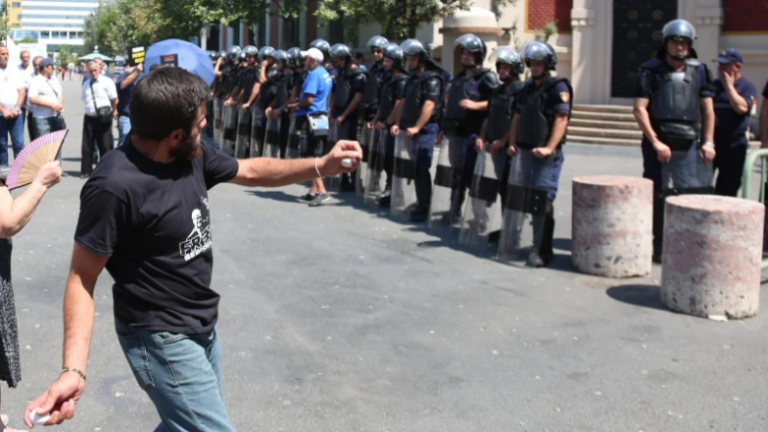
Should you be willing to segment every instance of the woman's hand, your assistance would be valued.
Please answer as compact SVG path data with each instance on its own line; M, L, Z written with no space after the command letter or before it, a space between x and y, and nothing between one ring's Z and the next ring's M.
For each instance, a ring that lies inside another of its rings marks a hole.
M54 161L45 164L40 168L34 181L36 183L47 189L57 184L61 180L62 170L59 161Z

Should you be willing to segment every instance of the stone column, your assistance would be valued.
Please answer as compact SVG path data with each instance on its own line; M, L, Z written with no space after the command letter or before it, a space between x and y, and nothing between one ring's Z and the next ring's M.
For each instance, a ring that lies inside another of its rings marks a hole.
M661 302L670 309L695 316L725 316L729 318L744 318L756 315L758 311L761 280L762 242L765 207L757 202L734 198L709 195L685 195L667 198L665 212L663 267L661 290Z
M637 177L604 175L578 177L573 179L572 234L572 264L575 269L583 273L614 278L623 278L649 275L652 265L653 181Z

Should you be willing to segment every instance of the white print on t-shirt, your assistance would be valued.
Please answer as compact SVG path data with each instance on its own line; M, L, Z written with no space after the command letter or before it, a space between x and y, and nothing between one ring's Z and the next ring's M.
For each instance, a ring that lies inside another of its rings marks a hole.
M208 251L212 248L212 242L209 222L209 218L203 219L201 211L195 208L192 212L193 231L188 236L186 240L180 243L180 254L184 257L185 261L189 261L202 254Z
M201 202L205 205L206 209L210 210L209 203L207 197L200 197Z

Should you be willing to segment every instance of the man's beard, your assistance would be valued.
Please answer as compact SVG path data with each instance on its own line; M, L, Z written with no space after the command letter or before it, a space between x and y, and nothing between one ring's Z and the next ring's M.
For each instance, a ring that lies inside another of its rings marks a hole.
M176 160L181 160L192 161L201 155L200 140L200 135L199 133L195 135L189 134L183 141L181 145L173 149L168 153Z

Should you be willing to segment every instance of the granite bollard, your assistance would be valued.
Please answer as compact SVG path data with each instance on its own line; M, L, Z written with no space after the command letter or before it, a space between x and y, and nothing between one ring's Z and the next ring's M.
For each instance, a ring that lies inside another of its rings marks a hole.
M647 179L625 176L601 175L573 178L572 239L572 264L575 269L583 273L605 277L622 278L648 275L652 267L652 252L653 182Z
M664 243L661 294L661 302L670 309L691 315L703 317L726 317L731 319L746 318L758 314L761 277L762 243L765 208L761 203L736 198L707 195L685 195L667 198L665 210Z

